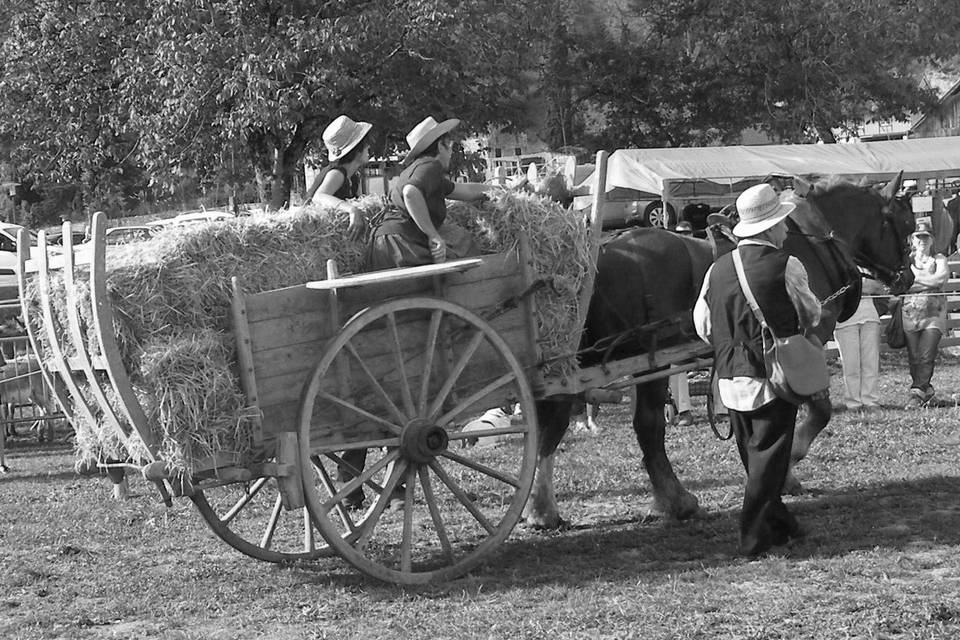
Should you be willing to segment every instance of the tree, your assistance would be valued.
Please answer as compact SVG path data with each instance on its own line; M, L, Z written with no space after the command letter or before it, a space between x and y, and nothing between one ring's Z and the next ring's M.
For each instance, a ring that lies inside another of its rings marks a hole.
M482 130L492 123L520 128L526 122L523 101L530 80L520 72L537 62L529 56L539 38L541 0L506 2L499 0L330 0L323 2L300 0L173 0L73 3L66 0L20 0L3 40L3 77L0 86L0 141L7 141L10 155L25 173L51 178L80 180L92 191L136 170L147 171L149 189L173 183L186 173L206 180L222 170L223 157L239 158L270 186L271 205L278 207L288 200L294 174L306 154L320 147L320 131L341 112L375 123L375 152L384 153L400 145L406 131L426 115L461 117L465 130Z
M541 94L546 104L547 122L542 136L555 148L575 142L593 149L632 146L654 147L705 144L740 131L750 121L744 116L743 101L737 87L696 55L682 39L659 33L635 6L619 13L604 5L602 11L590 4L556 0L557 5L541 72Z
M954 3L943 0L908 2L901 0L811 0L803 3L771 2L764 0L638 0L634 5L655 30L680 51L686 64L702 70L701 84L719 80L732 89L726 95L738 94L738 104L754 124L787 141L835 141L835 131L851 131L869 119L903 118L930 105L937 96L925 82L924 72L930 65L954 55L960 46L957 36L960 22Z
M134 138L127 132L114 62L122 56L137 18L144 10L144 5L137 0L121 3L90 2L80 5L64 0L18 0L6 5L0 47L0 147L15 169L17 179L82 183L89 200L106 199L134 168Z
M271 206L279 207L289 198L294 172L308 151L319 148L322 128L340 113L375 123L376 152L388 152L414 124L428 114L461 117L469 129L481 129L493 122L510 124L522 119L523 84L519 74L536 24L524 9L532 2L432 0L386 0L315 2L248 2L241 0L210 1L199 11L193 1L162 0L144 22L136 56L126 56L125 95L131 95L136 129L144 134L140 142L154 172L162 169L162 163L200 167L222 146L242 143L258 172L271 180ZM146 85L135 79L138 75L156 79Z

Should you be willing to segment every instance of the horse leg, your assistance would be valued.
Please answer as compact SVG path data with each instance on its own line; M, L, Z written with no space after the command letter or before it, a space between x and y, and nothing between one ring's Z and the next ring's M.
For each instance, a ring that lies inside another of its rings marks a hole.
M796 427L791 454L791 464L785 482L783 492L790 495L799 495L804 489L794 473L794 468L798 462L805 458L813 441L829 422L832 412L829 394L819 394L812 397L805 402L807 410L806 416L802 423Z
M553 483L553 470L556 451L569 425L573 403L567 401L541 401L536 403L540 437L540 444L534 482L531 493L524 510L525 522L532 527L542 529L557 529L563 525L556 499Z
M653 489L655 509L666 515L680 519L689 518L697 512L699 507L697 498L683 487L676 476L665 450L665 440L666 422L664 414L664 406L667 401L667 379L664 378L636 386L636 406L633 423L634 430L643 454L643 461Z

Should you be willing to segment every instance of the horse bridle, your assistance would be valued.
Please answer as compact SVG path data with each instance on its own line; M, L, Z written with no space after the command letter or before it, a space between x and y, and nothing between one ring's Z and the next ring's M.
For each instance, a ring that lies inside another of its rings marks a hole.
M885 232L892 231L895 237L901 265L900 270L894 270L878 264L860 251L854 253L854 258L857 263L872 272L876 280L876 274L882 275L879 279L890 283L891 287L905 280L909 268L907 259L906 240L900 241L900 231L897 226L897 221L888 204L884 203L881 209L882 220L881 231L881 237Z

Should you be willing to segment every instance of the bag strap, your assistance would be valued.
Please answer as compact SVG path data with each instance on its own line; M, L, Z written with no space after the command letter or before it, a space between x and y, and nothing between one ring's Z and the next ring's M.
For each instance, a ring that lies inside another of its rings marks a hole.
M739 283L749 305L762 327L767 328L767 324L764 316L748 284L744 270L741 255L738 247L731 252Z

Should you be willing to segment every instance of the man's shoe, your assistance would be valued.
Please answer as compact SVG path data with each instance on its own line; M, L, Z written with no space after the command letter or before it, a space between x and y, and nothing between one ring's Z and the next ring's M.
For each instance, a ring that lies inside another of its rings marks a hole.
M690 426L693 424L693 420L692 413L688 410L680 412L677 416L676 424L679 426Z

